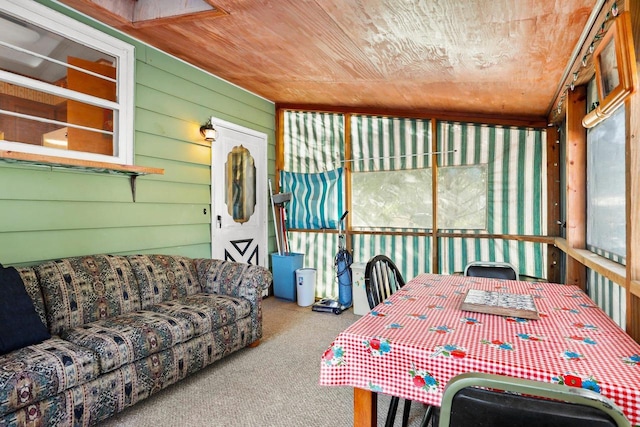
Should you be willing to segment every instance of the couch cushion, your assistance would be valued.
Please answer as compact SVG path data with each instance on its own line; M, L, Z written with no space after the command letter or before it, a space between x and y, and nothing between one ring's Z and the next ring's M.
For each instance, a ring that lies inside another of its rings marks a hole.
M140 309L140 301L138 288L134 275L126 258L120 256L104 255L69 258L45 263L34 267L39 278L45 303L48 326L52 334L60 335L62 331L95 321Z
M188 340L194 336L194 330L192 324L184 319L150 311L141 311L137 312L126 313L114 318L105 319L90 323L64 332L62 338L94 351L98 356L101 372L107 372L161 351Z
M200 293L172 301L168 301L149 307L148 310L164 313L174 317L179 317L187 320L194 325L194 332L196 336L215 330L223 326L234 323L241 318L249 316L251 310L251 306L248 300L241 298L237 298L221 295Z
M142 308L146 309L155 304L202 292L192 259L180 256L158 255L134 255L128 257L139 284Z
M66 390L89 381L97 377L99 373L99 368L96 355L91 351L56 337L54 337L39 344L28 346L4 355L0 357L0 414L8 413Z
M46 399L28 405L0 419L0 427L41 427L49 426L63 427L100 425L100 421L112 416L135 403L133 399L133 383L135 376L134 368L130 365L116 371L101 375L95 379Z
M35 309L32 299L28 294L18 271L14 267L5 268L0 265L0 355L8 353L12 351L32 344L36 344L50 338L50 334Z

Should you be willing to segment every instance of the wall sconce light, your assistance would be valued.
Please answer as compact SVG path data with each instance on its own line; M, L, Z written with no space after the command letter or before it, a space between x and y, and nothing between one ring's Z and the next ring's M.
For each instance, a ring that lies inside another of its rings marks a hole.
M206 123L200 127L200 132L204 139L210 142L216 141L217 137L217 131L214 127L211 122L211 119L208 119Z

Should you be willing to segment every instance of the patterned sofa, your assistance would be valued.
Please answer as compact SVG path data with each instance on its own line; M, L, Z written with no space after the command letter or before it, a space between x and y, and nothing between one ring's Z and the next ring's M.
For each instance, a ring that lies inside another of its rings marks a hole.
M210 259L193 259L177 256L151 255L116 256L111 254L62 259L17 269L37 312L52 336L43 342L15 350L0 357L0 426L82 426L93 425L225 356L249 345L257 344L262 335L261 294L271 283L271 272L261 267Z

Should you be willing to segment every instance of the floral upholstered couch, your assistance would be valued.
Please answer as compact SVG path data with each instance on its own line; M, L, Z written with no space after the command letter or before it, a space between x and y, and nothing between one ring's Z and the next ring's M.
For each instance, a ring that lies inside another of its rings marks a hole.
M80 426L93 425L233 352L258 342L262 335L261 293L271 284L271 273L262 267L211 259L192 259L180 256L146 255L119 256L109 255L94 255L53 261L17 270L38 315L52 336L41 343L29 345L0 356L0 426Z

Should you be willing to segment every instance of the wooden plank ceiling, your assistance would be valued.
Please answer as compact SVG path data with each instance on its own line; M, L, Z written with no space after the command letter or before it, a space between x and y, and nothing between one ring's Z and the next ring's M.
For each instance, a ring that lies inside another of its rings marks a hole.
M203 12L132 23L123 10L137 3L132 0L61 0L61 2L278 104L321 107L341 107L362 111L391 111L421 114L432 112L491 117L544 119L552 109L573 52L596 4L596 0L280 0L204 0L213 7L214 12Z

